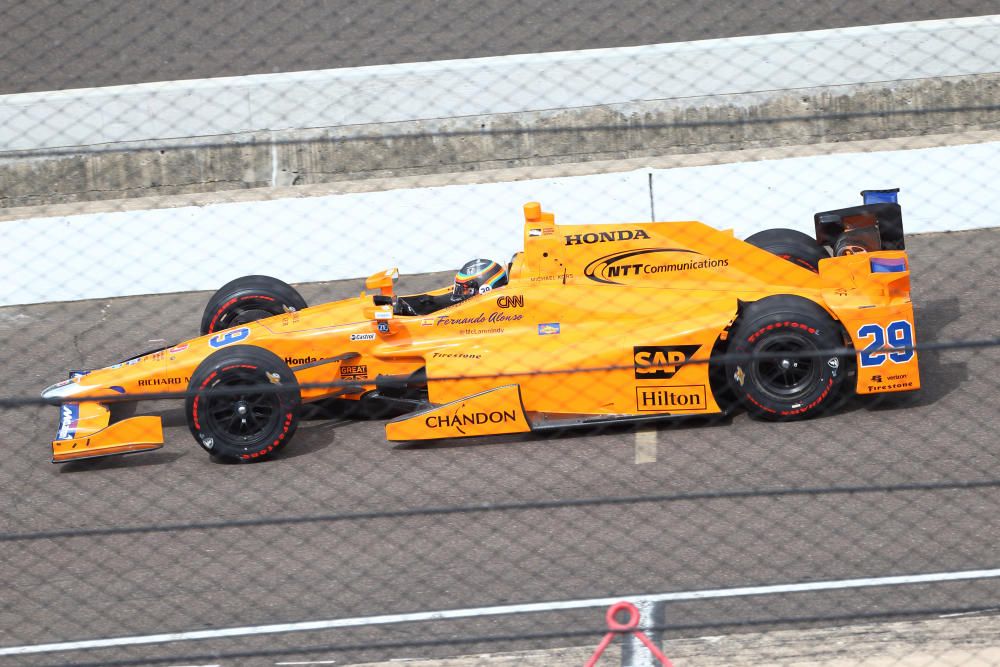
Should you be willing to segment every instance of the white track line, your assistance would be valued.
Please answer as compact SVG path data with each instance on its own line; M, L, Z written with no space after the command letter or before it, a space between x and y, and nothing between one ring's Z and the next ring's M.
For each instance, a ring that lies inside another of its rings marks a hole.
M791 584L675 592L657 594L546 602L348 618L194 631L7 647L0 649L0 656L119 647L124 646L333 629L366 626L556 611L601 607L606 607L621 601L636 603L664 601L672 602L705 599L752 596L887 586L908 585L992 578L1000 578L1000 569L966 571L811 582Z
M644 430L635 432L635 464L655 463L657 459L657 430Z

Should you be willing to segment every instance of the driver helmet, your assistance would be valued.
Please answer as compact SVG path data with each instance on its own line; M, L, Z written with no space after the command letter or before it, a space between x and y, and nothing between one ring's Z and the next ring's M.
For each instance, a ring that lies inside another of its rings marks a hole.
M463 265L455 277L452 301L462 301L476 294L484 293L508 283L508 275L506 269L500 264L494 261L486 259L474 259Z

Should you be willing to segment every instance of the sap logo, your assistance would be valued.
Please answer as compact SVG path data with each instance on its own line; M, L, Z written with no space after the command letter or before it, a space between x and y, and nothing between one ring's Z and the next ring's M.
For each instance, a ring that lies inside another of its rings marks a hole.
M701 345L683 345L679 346L634 346L634 373L636 379L670 379L679 371L679 365L689 360Z
M640 229L634 230L615 230L597 233L591 233L568 235L564 237L566 246L582 244L589 244L618 241L649 239L648 233Z
M497 306L502 309L517 308L524 306L524 299L523 295L504 295L497 298Z
M303 365L311 363L317 361L317 359L310 356L298 358L294 357L285 357L284 362L290 367Z

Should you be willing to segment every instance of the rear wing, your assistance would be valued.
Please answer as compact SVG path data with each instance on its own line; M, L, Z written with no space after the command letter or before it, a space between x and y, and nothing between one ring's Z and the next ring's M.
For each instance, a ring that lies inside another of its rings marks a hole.
M905 250L901 208L897 200L899 188L885 190L862 190L863 205L816 213L814 217L816 238L820 245L832 247L835 256L857 252L872 252L880 250Z

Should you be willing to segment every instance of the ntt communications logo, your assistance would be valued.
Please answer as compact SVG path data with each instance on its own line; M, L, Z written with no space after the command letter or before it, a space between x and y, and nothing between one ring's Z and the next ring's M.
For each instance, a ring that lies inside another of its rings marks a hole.
M589 279L599 283L619 285L626 284L637 278L650 278L660 274L726 267L729 263L729 259L714 259L692 250L671 248L655 248L651 249L628 250L601 257L586 266L583 274Z

